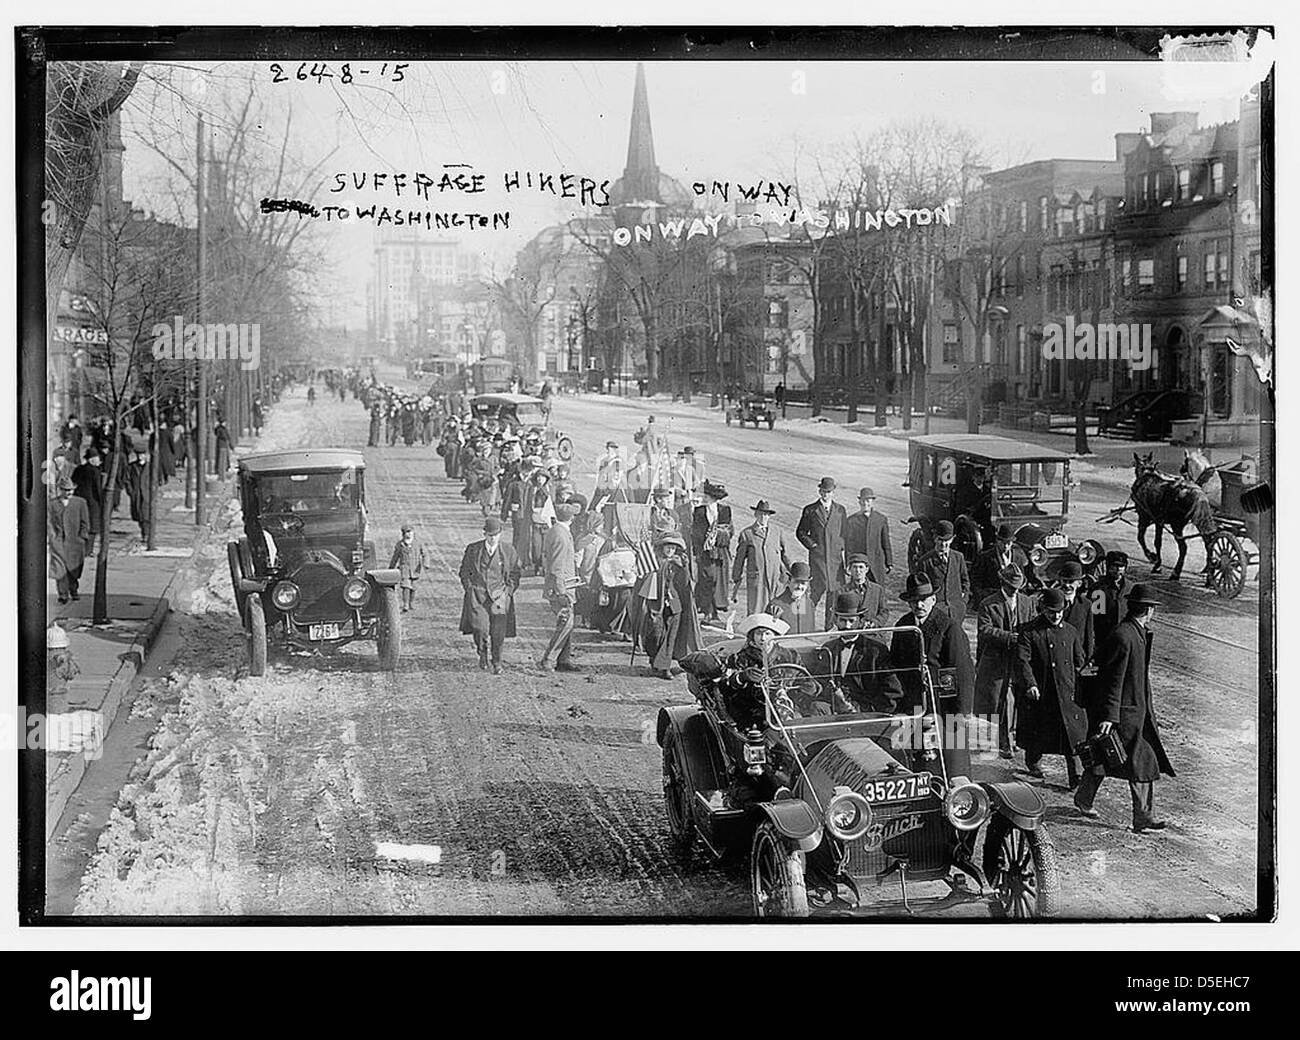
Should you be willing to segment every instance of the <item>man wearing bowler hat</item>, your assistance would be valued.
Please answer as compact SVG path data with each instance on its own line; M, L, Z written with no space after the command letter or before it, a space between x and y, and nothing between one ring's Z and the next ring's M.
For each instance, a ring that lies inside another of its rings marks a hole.
M1038 604L1038 617L1023 628L1018 636L1016 692L1020 701L1015 743L1025 751L1026 770L1031 776L1042 778L1041 758L1046 754L1060 754L1066 759L1068 784L1071 791L1078 786L1080 766L1073 749L1086 737L1088 728L1087 716L1076 698L1077 676L1085 661L1078 631L1063 619L1067 608L1065 595L1059 589L1051 588L1043 591Z
M766 612L789 623L791 634L804 634L819 631L815 607L809 593L811 582L811 570L806 562L797 561L790 565L789 581L786 588L764 607Z
M1128 555L1122 551L1112 550L1105 554L1105 575L1092 590L1090 598L1097 605L1094 620L1094 634L1097 646L1102 646L1126 615L1126 601L1131 585L1127 582Z
M844 527L847 517L844 507L833 500L837 484L832 477L824 476L818 484L818 499L804 507L796 531L796 537L808 552L812 577L810 595L814 606L842 581L844 572Z
M830 658L831 676L834 688L848 700L847 706L835 706L835 712L854 711L893 713L903 697L903 687L890 659L888 650L882 639L864 636L860 629L876 627L860 596L854 591L846 590L835 594L832 613L834 628L841 633L827 642L824 648Z
M935 549L920 559L918 569L928 577L939 602L959 625L964 621L970 592L970 581L965 559L962 553L953 549L954 527L950 521L940 519L935 527Z
M983 599L978 608L975 692L975 714L984 721L997 715L998 747L1001 758L1012 758L1017 717L1017 706L1013 683L1017 668L1017 649L1020 630L1034 620L1034 602L1023 592L1026 582L1024 571L1012 563L1001 571L999 590Z
M747 595L746 614L752 614L776 597L789 572L791 564L784 533L770 521L775 512L766 499L759 499L752 508L755 521L738 535L732 573L732 602L737 603L742 576L745 580Z
M926 574L916 573L908 576L901 598L912 607L895 625L920 628L920 635L911 631L894 632L890 648L890 657L899 674L904 694L898 710L906 715L919 708L929 711L932 705L924 701L921 677L917 672L918 661L923 662L929 672L938 700L938 711L945 716L956 717L960 723L952 727L954 741L944 740L949 775L969 775L969 753L966 744L965 718L972 712L974 700L974 672L968 640L961 626L937 600L935 590Z
M887 517L875 507L876 494L871 487L862 487L859 493L859 511L846 518L844 529L844 550L847 558L857 553L867 556L871 580L883 588L893 563L888 522Z
M870 578L870 562L868 556L862 553L848 554L846 577L834 592L848 592L857 596L861 602L863 617L872 628L887 625L887 612L884 589ZM825 623L828 630L833 626L833 609L835 597L828 594L826 601L826 612Z
M1029 562L1025 550L1015 543L1014 532L1009 524L1003 523L997 529L994 543L979 553L971 569L971 582L974 592L974 601L977 608L987 598L998 593L1002 584L1001 573L1009 566L1015 566L1025 572Z
M1092 601L1083 595L1084 574L1081 564L1075 560L1066 560L1057 571L1054 581L1055 587L1061 591L1065 600L1065 611L1064 622L1075 628L1079 635L1085 663L1091 663L1095 652L1095 633Z
M502 522L497 516L490 516L484 522L484 537L466 547L459 571L459 577L464 591L459 631L473 636L479 659L479 667L486 670L489 665L489 653L493 674L501 674L502 652L505 639L516 634L514 596L521 582L521 568L514 548L501 540Z
M1149 670L1152 637L1149 626L1158 602L1148 585L1138 583L1127 593L1125 617L1099 650L1095 728L1099 736L1115 731L1126 753L1126 761L1118 766L1097 765L1084 774L1073 802L1080 813L1091 818L1100 815L1092 805L1104 777L1115 776L1129 781L1135 832L1162 831L1168 824L1154 815L1154 783L1161 774L1176 775L1164 750L1153 710Z

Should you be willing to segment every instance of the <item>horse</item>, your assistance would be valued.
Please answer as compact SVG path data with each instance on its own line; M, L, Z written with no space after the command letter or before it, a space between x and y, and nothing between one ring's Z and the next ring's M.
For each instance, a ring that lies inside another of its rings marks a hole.
M1161 548L1163 527L1168 526L1179 547L1178 559L1169 577L1172 582L1180 579L1187 549L1183 531L1189 524L1195 527L1205 542L1208 568L1210 542L1217 529L1214 514L1205 491L1193 481L1160 472L1152 453L1140 457L1135 451L1133 458L1135 477L1130 494L1137 511L1139 543L1155 574L1162 567ZM1153 523L1156 527L1154 552L1148 549L1145 539L1146 529Z
M1222 481L1218 469L1200 449L1184 449L1184 459L1179 471L1181 475L1191 480L1204 490L1212 508L1220 508L1222 504Z

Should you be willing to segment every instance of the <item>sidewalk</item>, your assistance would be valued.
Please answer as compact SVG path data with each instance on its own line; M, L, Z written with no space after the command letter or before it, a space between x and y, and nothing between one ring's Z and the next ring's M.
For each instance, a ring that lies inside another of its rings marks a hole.
M111 526L108 572L108 624L96 627L91 624L98 555L87 558L81 581L80 600L60 605L52 578L47 582L47 625L57 621L67 631L70 650L81 672L68 686L67 722L72 732L59 727L59 733L75 747L83 741L87 751L46 749L46 835L50 838L98 746L111 727L123 700L164 624L180 585L178 576L211 531L211 522L226 508L231 496L230 475L224 482L210 476L204 501L209 521L202 528L195 527L193 509L184 509L184 471L158 490L156 548L146 552L124 495Z

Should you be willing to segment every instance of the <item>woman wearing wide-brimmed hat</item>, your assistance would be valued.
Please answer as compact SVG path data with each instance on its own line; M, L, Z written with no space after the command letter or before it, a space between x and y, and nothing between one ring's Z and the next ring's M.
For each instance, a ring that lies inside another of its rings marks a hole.
M638 585L634 601L636 620L635 628L640 646L650 659L650 666L654 674L661 678L670 678L672 665L700 647L698 618L695 611L693 592L687 567L686 542L678 533L669 533L658 540L655 547L660 562L657 570L646 575Z

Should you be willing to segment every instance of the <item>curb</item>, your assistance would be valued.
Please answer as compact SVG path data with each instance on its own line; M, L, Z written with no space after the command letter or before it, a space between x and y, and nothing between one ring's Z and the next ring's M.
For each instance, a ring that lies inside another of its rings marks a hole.
M182 562L165 586L153 611L126 651L120 655L121 662L110 680L100 712L102 719L101 739L106 739L115 719L123 698L129 690L160 633L175 602L177 578L184 566L194 558L193 554ZM45 827L47 841L53 837L69 802L84 776L88 761L84 753L72 753L57 762L61 756L46 754L46 770ZM55 776L50 778L50 766L56 763ZM195 538L194 552L198 551L200 539Z

